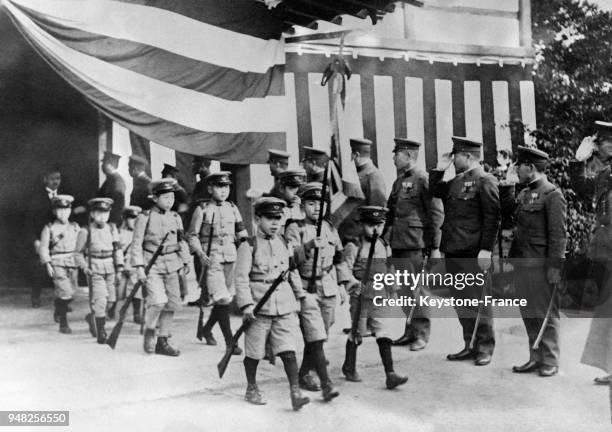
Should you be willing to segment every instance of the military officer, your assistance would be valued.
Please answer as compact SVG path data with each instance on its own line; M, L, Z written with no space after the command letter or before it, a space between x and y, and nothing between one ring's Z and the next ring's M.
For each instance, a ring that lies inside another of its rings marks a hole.
M326 165L329 161L329 156L325 151L306 146L303 147L304 155L302 162L304 168L307 174L307 182L317 182L324 183L324 178Z
M279 187L280 187L279 180L279 175L288 169L289 161L290 154L285 151L273 149L269 149L268 152L269 156L268 161L270 172L274 179L274 185L268 194L263 194L267 196L271 196L282 199L280 196Z
M144 210L150 209L152 204L152 203L149 197L150 192L149 187L151 180L146 171L148 166L147 160L140 156L136 155L130 155L128 166L130 176L133 178L133 189L130 198L130 205L135 205L140 207Z
M520 183L528 185L518 195L515 202L516 226L516 234L510 250L510 258L514 258L515 276L515 285L518 297L527 299L527 306L521 308L521 312L528 336L530 356L528 362L523 365L513 367L513 372L520 373L539 371L540 376L548 377L556 374L558 370L559 358L558 332L560 323L558 313L557 298L552 298L554 284L559 283L561 278L561 268L565 254L567 235L565 222L566 212L566 202L560 189L548 181L545 172L549 156L540 150L523 147L518 147L518 175ZM532 347L542 325L551 299L554 306L537 350Z
M400 267L406 265L408 270L414 273L420 272L424 263L424 255L435 259L441 257L439 251L441 235L440 229L444 216L440 198L433 198L430 192L427 173L416 166L420 143L403 138L395 138L394 162L398 170L398 177L393 185L387 206L390 210L385 229L390 231L390 245L396 266ZM412 322L406 324L404 335L395 341L395 345L409 345L412 352L425 348L430 336L430 312L428 307L415 306ZM408 288L401 294L414 296L416 292ZM419 288L421 294L428 294L428 288L424 286ZM411 307L407 307L403 309L408 317Z
M125 200L126 186L124 180L117 170L120 156L106 150L101 161L102 170L106 177L106 179L97 192L96 196L111 199L114 203L111 210L109 221L117 226L121 225L122 216L122 212L125 205Z
M379 169L374 164L371 158L371 151L372 141L362 138L355 138L350 139L351 153L351 159L355 164L361 188L365 198L361 205L385 206L387 201L387 195L386 188L383 176ZM341 238L344 244L359 237L361 232L361 227L359 223L359 210L356 208L343 220L338 229Z
M497 179L491 174L485 173L479 162L482 144L470 138L453 136L453 150L437 167L429 172L430 186L433 196L441 198L444 205L444 218L440 248L445 255L446 271L450 273L476 274L490 270L492 253L500 223L500 203ZM456 309L463 329L464 348L459 353L447 355L447 359L452 361L473 359L476 366L486 365L490 363L495 344L492 313L491 308L481 306L479 310L481 317L477 330L475 315L476 311L471 309ZM454 290L454 295L463 298L480 298L482 289L490 289L486 283L482 288L476 285ZM457 175L448 182L443 181L444 172L453 162ZM469 346L474 331L475 340L474 347Z

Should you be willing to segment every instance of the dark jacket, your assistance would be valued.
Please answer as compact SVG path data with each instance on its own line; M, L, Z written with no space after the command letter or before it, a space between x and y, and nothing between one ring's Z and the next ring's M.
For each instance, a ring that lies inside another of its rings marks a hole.
M152 207L152 203L149 197L150 193L149 186L151 180L146 174L142 173L133 178L133 188L132 192L130 196L130 205L135 205L140 206L144 210L150 209Z
M125 182L119 173L116 172L107 176L105 181L97 192L96 196L99 197L111 198L114 202L110 213L109 222L113 223L117 226L121 226L123 208L125 207L125 199L126 187Z
M612 188L612 166L608 163L596 176L590 177L586 175L586 166L584 162L575 161L571 161L569 168L570 179L572 187L576 193L580 195L585 199L591 202L599 221L607 217L608 208L607 197L608 193Z

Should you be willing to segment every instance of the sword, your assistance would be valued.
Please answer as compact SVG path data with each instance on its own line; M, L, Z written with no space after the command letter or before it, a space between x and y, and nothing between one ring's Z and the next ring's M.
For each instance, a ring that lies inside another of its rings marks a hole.
M490 273L487 269L485 272L485 280L488 282L483 286L481 298L479 302L478 312L475 320L474 327L470 341L469 345L469 349L473 351L476 338L478 327L481 320L482 312L483 314L484 302L486 293L486 289L487 283L490 283Z
M538 334L531 349L537 350L542 339L544 334L545 329L550 319L550 317L555 300L558 289L558 282L554 286L552 294L547 310L545 317Z

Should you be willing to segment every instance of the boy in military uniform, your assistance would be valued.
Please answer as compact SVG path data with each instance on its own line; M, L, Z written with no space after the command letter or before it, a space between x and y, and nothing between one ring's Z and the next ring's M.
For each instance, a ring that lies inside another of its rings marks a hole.
M195 209L189 230L188 239L191 250L205 266L208 266L205 282L211 299L214 305L210 315L203 329L203 335L208 345L216 345L216 341L212 334L212 327L218 322L227 345L231 343L232 337L229 313L229 306L235 294L234 275L237 254L236 243L247 239L248 235L238 208L234 203L227 201L230 191L230 172L222 171L217 173L209 174L206 178L211 199ZM210 241L212 242L211 256L207 256L205 252ZM234 347L234 354L241 354L240 348ZM211 221L213 225L213 236L210 238Z
M119 245L120 241L118 230L114 224L108 222L113 201L108 198L94 198L89 201L90 211L90 221L87 227L82 228L77 236L76 259L79 266L90 279L91 287L91 306L94 317L90 312L86 317L92 336L97 337L97 343L102 344L106 343L105 321L108 298L114 293L116 276L124 269L124 255Z
M69 195L58 195L51 199L51 205L55 220L44 226L41 233L39 253L42 264L46 267L47 273L54 283L55 308L54 315L59 322L59 333L69 334L72 332L68 324L67 318L68 306L77 287L77 267L73 257L76 249L77 238L80 228L77 223L69 221L73 197Z
M343 304L347 295L343 284L348 281L348 272L342 253L343 247L336 229L329 221L324 219L320 238L316 235L319 212L325 210L320 208L320 203L322 192L322 183L312 182L304 185L300 190L301 207L305 217L302 221L295 221L288 225L285 234L288 243L294 246L296 262L305 289L311 293L316 293L318 306L324 323L325 334L329 336L329 330L335 321L335 312L338 296ZM309 373L315 366L314 354L310 349L314 347L306 343L303 361L300 370L300 385L305 389L312 391L318 391L319 387ZM319 259L316 265L316 278L314 286L310 286L315 248L319 248Z
M299 187L305 183L306 173L303 169L292 169L283 172L278 175L278 180L279 184L278 191L278 198L284 200L286 204L284 210L283 227L285 227L293 221L303 220L304 216L300 205L301 201L298 195Z
M120 246L125 257L129 256L133 238L136 219L143 211L139 206L127 206L123 211L123 222L119 229L120 239ZM116 285L116 295L117 301L125 299L126 296L131 290L138 279L136 271L131 266L128 259L126 261L124 269ZM133 318L135 323L141 324L142 320L141 310L142 304L142 292L140 288L136 293L132 301L133 311ZM108 315L112 320L114 317L114 307L111 309L113 313Z
M299 308L296 298L301 299L305 294L299 282L299 276L293 272L289 273L292 283L287 280L282 281L262 308L256 317L253 312L255 306L278 276L289 267L291 254L286 244L280 237L284 202L276 198L266 197L257 200L254 207L257 232L250 242L242 242L238 250L238 258L236 268L236 299L238 307L242 310L244 320L253 321L245 333L245 352L244 365L248 384L245 399L252 404L261 405L266 403L257 385L256 374L259 361L264 358L266 341L268 338L273 355L278 355L283 362L290 386L290 395L293 409L297 410L309 402L309 398L302 396L298 382L298 368L295 353L299 336L298 320L296 312Z
M169 344L168 339L174 315L181 307L181 296L179 281L179 272L188 269L189 251L184 239L184 231L180 216L171 210L174 203L174 195L176 180L167 178L151 182L151 189L154 205L149 211L139 215L136 221L130 253L131 264L136 270L139 280L146 281L146 291L145 328L143 346L145 352L178 357L180 351ZM146 276L144 268L160 245L166 234L167 236L160 254ZM156 327L159 322L159 334L156 342L155 337Z
M552 298L553 287L561 281L561 269L565 254L567 235L565 222L566 214L566 202L560 189L548 181L545 172L549 156L540 150L523 147L518 147L518 175L520 183L528 185L517 196L514 207L514 213L516 217L516 233L510 251L510 258L515 258L513 262L515 270L515 285L518 297L527 299L527 306L521 307L521 312L528 336L530 357L528 362L523 365L513 367L513 372L520 373L539 371L540 376L549 377L558 373L559 357L559 328L560 324L557 300ZM554 303L538 349L533 349L533 345L542 325L551 299Z
M352 321L359 320L359 328L366 326L375 335L386 376L386 385L388 389L392 389L407 382L408 378L395 374L392 356L392 342L388 331L389 307L383 307L375 306L373 302L374 295L380 295L386 298L395 298L395 290L391 287L386 287L383 291L375 292L369 281L364 281L368 258L374 232L381 233L386 220L387 208L376 206L361 206L359 210L359 220L362 225L362 235L357 239L346 244L344 252L348 268L352 273L349 283L350 307ZM357 382L362 381L356 370L356 361L357 349L362 340L355 340L353 334L349 334L346 345L345 360L341 370L348 381ZM388 264L388 259L391 255L391 250L387 244L382 238L378 237L375 244L370 275L377 273L394 273ZM357 315L358 301L361 301L361 309Z

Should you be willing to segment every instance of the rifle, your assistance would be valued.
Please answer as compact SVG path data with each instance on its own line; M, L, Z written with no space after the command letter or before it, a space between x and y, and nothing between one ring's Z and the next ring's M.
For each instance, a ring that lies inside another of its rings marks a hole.
M554 286L551 299L549 303L545 317L538 334L536 338L532 347L533 350L537 350L542 339L547 325L550 319L550 314L551 316L553 306L557 295L559 283L556 283Z
M484 307L484 303L486 292L486 284L490 282L490 272L487 270L485 273L485 279L487 283L483 286L481 298L479 302L478 310L474 325L474 327L469 344L469 348L472 350L474 347L476 336L478 328L482 315L482 311Z
M208 266L202 266L202 267L200 276L198 280L198 287L200 287L201 291L199 302L199 316L197 326L197 331L196 336L198 340L202 341L204 330L204 310L205 304L207 304L209 300L209 296L208 289L205 282L205 275L207 274ZM213 213L211 220L211 225L209 233L209 239L206 254L210 258L213 240L214 229L214 225L215 213ZM204 285L202 284L204 281Z
M327 187L329 167L329 161L328 161L325 168L322 189L320 204L320 208L318 218L316 230L316 238L321 237L323 218L324 220L324 211L326 200ZM308 293L316 293L317 264L319 256L319 248L315 246L313 257L313 262L312 273L308 285Z
M368 254L365 271L361 283L361 291L358 297L354 313L351 329L351 334L353 341L356 345L360 345L362 342L362 337L359 331L359 327L362 305L363 291L368 283L370 278L373 258L377 241L378 241L378 234L376 230L374 230Z
M119 318L110 335L107 340L107 344L114 349L115 347L124 322L126 317L127 311L136 293L144 283L143 281L139 280L134 286L126 299L119 312ZM163 246L169 234L169 231L164 237L147 264L144 271L147 276L150 270L161 253L163 249ZM144 317L142 317L142 318L144 322Z
M97 337L97 324L95 318L95 313L93 307L93 294L92 275L87 273L88 294L89 298L90 312L90 331L92 327L95 334L94 337ZM88 262L88 268L91 273L92 269L91 246L91 215L89 215L88 222L87 252Z
M243 321L243 323L233 336L230 344L227 345L226 353L218 364L217 367L220 379L222 378L228 365L229 361L233 355L233 351L240 337L248 328L252 322L250 321ZM281 282L282 282L287 274L291 270L287 268L275 279L263 296L258 302L253 310L253 314L257 315L261 309Z

